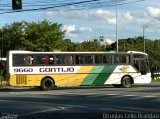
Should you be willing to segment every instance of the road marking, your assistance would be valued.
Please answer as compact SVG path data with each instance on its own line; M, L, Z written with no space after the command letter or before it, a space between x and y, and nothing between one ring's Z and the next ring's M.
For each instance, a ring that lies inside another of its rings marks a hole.
M119 96L119 94L107 94L99 93L96 95L89 95L86 97L96 97L107 96L105 95L110 96Z
M29 101L31 102L24 101L10 100L0 100L0 102L14 102L12 103L16 102L20 104L21 103L32 104L43 105L56 106L59 108L63 107L64 106L69 107L85 107L87 106L80 105L76 105L64 104L55 104L44 102L46 103L42 102L37 102ZM62 106L60 105L64 105Z
M113 96L111 95L115 96L113 95L118 95L120 94L115 94L111 93L110 94L106 94L106 95L110 95Z
M54 107L56 108L46 109L48 110L43 110L32 112L26 114L22 114L19 116L30 116L31 115L43 113L55 111L62 110L62 108L58 108ZM63 107L63 111L65 109L67 109L67 107Z
M131 97L135 97L137 95L124 95L122 96Z
M149 95L147 96L143 96L141 97L147 98L158 97L154 95Z

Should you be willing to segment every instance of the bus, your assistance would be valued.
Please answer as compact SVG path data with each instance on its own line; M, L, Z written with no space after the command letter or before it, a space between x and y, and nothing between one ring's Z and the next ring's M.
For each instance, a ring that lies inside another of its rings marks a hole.
M136 51L120 52L43 52L21 51L9 51L7 57L7 64L6 68L8 83L11 86L27 86L38 87L43 90L53 89L53 87L76 86L93 86L112 85L116 87L123 87L127 88L130 87L134 84L146 84L151 82L151 73L149 68L148 57L146 53Z

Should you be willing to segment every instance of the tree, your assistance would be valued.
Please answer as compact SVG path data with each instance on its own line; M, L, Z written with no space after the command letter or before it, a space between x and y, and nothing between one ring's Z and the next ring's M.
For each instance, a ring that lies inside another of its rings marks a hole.
M14 23L11 25L7 25L1 29L2 33L0 33L4 35L1 36L1 45L2 47L2 43L3 41L4 55L6 55L6 52L9 50L14 50L23 49L23 43L25 39L24 36L24 32L22 23Z
M53 51L59 49L61 49L63 44L62 44L65 32L61 30L61 24L48 22L49 21L44 20L44 21L36 23L37 22L28 23L30 22L21 21L23 22L15 22L10 25L8 25L4 26L0 31L2 35L2 30L3 32L3 37L1 34L0 41L2 47L2 38L5 49L5 55L8 50L22 50L41 51Z
M26 23L26 31L25 29L26 39L28 41L30 41L29 43L30 45L30 42L32 43L32 47L30 47L30 50L43 51L52 51L57 50L62 48L62 44L64 36L65 31L61 31L61 26L63 25L56 23L52 23L45 20L46 21L43 21L38 23L32 22L34 23Z
M63 46L61 49L61 51L75 51L76 43L72 42L71 43L71 39L66 39L62 42Z
M99 41L94 39L92 42L92 40L81 42L83 43L77 44L77 45L75 49L77 51L105 51L105 48L101 45L99 44L101 43L97 42Z

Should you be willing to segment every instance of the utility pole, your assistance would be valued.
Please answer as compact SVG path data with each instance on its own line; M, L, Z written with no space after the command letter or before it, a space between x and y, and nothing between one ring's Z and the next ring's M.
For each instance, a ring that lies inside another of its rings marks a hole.
M1 52L2 50L1 55L1 60L3 57L3 29L2 31L2 39L1 39L2 41L1 44L2 42L1 46L2 44L1 48L2 46Z
M116 50L117 48L117 53L118 51L118 19L117 21L118 15L118 10L117 12L118 8L118 5L117 7L118 3L118 0L116 0L116 41L117 45L116 43L117 46Z
M143 38L144 44L143 42L144 47L143 45L144 49L144 52L146 52L146 47L145 34L145 28L149 26L147 25L143 25Z

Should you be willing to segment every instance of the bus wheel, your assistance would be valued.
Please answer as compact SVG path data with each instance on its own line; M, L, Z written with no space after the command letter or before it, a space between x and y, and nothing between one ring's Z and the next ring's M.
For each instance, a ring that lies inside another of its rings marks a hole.
M52 79L50 78L44 78L41 83L41 85L40 89L43 90L50 90L54 87L54 83Z
M124 88L128 88L132 86L131 78L128 76L124 76L122 79L121 84Z

